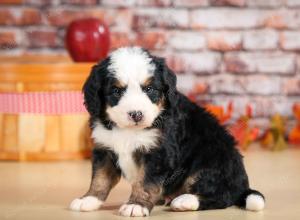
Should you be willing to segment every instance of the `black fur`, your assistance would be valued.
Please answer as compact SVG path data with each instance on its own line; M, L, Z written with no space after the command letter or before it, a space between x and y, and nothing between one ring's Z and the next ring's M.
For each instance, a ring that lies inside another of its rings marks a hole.
M162 58L154 57L149 54L156 69L151 86L154 88L155 96L148 95L153 102L157 102L159 98L164 100L164 110L148 129L159 128L161 132L161 137L159 143L159 147L155 148L150 152L137 151L135 155L137 164L143 163L145 168L145 185L157 185L162 187L164 196L166 197L176 193L184 184L187 178L197 174L195 181L191 186L189 193L198 195L202 198L199 209L203 210L210 209L219 209L228 207L234 205L245 207L245 199L250 194L262 194L249 188L248 178L243 164L242 157L235 146L236 144L234 139L223 126L219 124L216 118L202 108L193 103L176 90L176 76L166 65ZM93 68L92 72L83 88L86 106L91 116L91 124L93 129L93 122L98 118L108 129L112 129L115 125L108 117L105 112L105 105L108 103L113 106L112 97L107 96L112 80L108 75L107 68L109 63L109 58ZM98 161L95 157L99 156L103 157L103 151L101 154L95 153L94 156L94 161ZM112 157L117 158L116 154Z

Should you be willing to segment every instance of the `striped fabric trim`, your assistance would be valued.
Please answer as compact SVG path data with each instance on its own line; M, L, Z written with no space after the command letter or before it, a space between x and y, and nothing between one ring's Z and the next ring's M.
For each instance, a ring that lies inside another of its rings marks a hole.
M61 91L59 92L37 92L15 93L0 93L0 113L16 114L23 113L46 114L60 114L81 113L85 113L87 112L83 103L83 94L79 91Z

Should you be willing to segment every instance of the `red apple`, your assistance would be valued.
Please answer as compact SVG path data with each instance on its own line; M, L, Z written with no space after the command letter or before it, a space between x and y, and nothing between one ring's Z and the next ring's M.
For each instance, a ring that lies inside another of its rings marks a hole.
M73 21L69 26L66 33L65 43L68 51L74 61L79 62L96 62L100 61L106 57L108 53L110 45L109 30L107 26L101 20L93 18L84 18L86 19L81 19Z

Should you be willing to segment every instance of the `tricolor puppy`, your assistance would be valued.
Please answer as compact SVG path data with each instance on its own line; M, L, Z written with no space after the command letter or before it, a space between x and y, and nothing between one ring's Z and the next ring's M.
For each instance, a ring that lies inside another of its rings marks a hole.
M235 146L235 142L232 136L218 122L216 118L189 100L176 90L176 76L166 65L163 59L152 55L144 49L137 47L121 48L111 53L109 57L94 67L83 88L86 108L90 114L90 123L95 144L92 163L92 178L90 188L84 196L76 199L71 203L70 208L77 211L90 211L99 209L107 197L110 191L119 181L122 176L132 184L132 191L128 201L118 210L121 216L148 216L154 205L163 200L169 203L171 210L178 211L220 209L235 205L248 210L257 211L262 210L265 204L264 197L260 192L250 189L242 158Z

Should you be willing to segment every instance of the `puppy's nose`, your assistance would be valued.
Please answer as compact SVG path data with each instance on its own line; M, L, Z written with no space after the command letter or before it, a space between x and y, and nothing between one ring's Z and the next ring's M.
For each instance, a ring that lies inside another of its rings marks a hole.
M132 120L137 123L138 122L140 122L142 120L143 116L142 112L140 111L132 111L128 112L128 114L131 120Z

